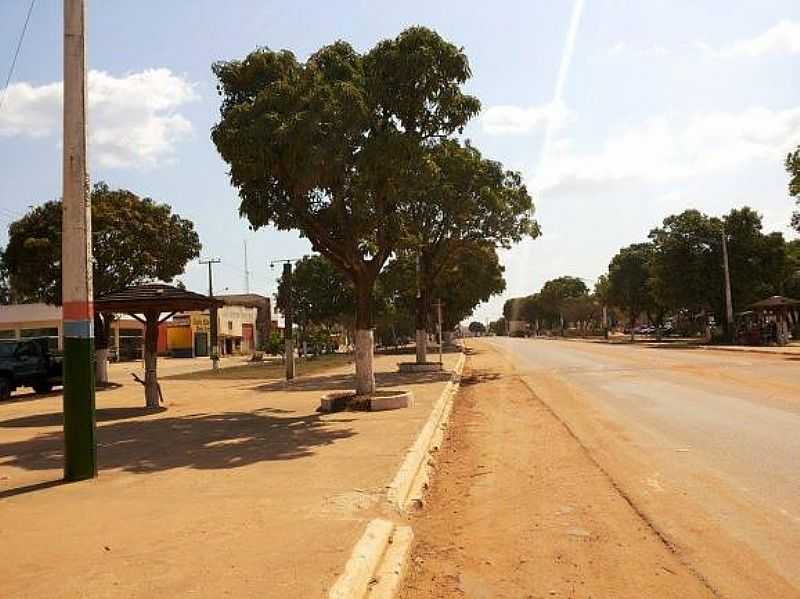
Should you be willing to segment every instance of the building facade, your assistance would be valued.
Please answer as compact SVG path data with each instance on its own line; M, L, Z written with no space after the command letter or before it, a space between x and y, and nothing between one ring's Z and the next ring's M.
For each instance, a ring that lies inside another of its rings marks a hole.
M271 325L270 299L256 294L217 295L226 304L217 310L218 354L222 356L248 354L255 351L262 339L266 339L270 333ZM187 357L208 356L211 350L210 335L210 316L208 311L183 313L176 315L167 325L167 343L170 355L177 357Z
M62 320L62 307L41 303L0 305L0 341L7 340L14 341L32 337L47 338L51 349L60 351L63 347ZM109 345L119 359L139 359L141 355L144 325L136 320L126 316L115 318L111 326ZM166 350L165 339L163 345Z

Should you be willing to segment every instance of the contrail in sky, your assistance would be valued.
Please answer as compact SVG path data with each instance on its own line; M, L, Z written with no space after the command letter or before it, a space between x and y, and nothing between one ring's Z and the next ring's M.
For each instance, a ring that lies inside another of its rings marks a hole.
M574 51L578 31L584 5L584 0L575 0L562 54L556 85L551 105L552 110L557 111L562 109L562 103L563 91ZM544 138L539 161L539 170L541 170L549 153L556 117L552 115L546 120Z

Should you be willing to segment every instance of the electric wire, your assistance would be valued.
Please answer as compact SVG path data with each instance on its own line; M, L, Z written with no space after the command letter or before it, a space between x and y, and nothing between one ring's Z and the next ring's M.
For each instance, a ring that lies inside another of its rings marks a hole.
M30 19L36 0L31 0L24 23L22 31L19 38L9 70L0 100L0 112L1 112L6 98L8 89L11 81L20 52L28 27Z

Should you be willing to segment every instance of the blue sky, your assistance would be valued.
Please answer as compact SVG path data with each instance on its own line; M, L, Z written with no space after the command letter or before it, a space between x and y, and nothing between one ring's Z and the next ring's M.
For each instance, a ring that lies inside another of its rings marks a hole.
M215 273L216 289L244 290L243 242L248 244L252 291L273 293L276 273L266 266L270 259L308 254L308 244L295 234L265 229L252 233L238 215L238 200L208 135L220 103L209 67L213 61L241 57L258 46L290 49L303 58L323 44L345 38L361 51L413 24L429 26L466 50L474 73L467 89L480 97L485 109L465 133L487 155L523 172L535 199L544 236L503 253L508 283L507 297L535 292L545 280L565 273L594 280L621 246L641 240L667 215L692 206L716 215L746 204L761 211L767 228L792 236L787 226L793 205L787 196L783 156L800 142L800 4L796 0L710 1L649 0L644 3L618 0L487 2L366 2L173 1L101 2L89 2L89 61L91 70L91 177L169 203L180 214L194 221L207 254L223 258ZM0 244L5 242L5 226L30 206L61 195L60 124L61 36L62 2L37 0L0 121ZM0 73L4 81L29 0L4 0L0 4ZM205 290L205 269L192 263L183 279L190 288ZM477 311L479 318L497 317L503 296ZM564 85L558 102L556 90L560 70Z

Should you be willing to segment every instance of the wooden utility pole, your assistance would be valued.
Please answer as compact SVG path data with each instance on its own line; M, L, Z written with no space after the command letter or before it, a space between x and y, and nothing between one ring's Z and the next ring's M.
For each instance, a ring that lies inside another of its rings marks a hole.
M219 370L218 331L218 312L216 306L209 309L209 331L210 339L209 343L210 347L209 354L212 361L212 370ZM208 265L208 281L209 289L208 294L210 298L213 298L213 284L212 265L222 262L219 258L211 258L204 260L200 260L200 264L204 264Z
M733 313L731 287L727 246L726 235L724 227L721 234L722 242L723 263L724 271L725 297L726 325L728 340L732 342L734 337L733 324Z
M86 116L88 99L87 95L85 21L86 17L85 0L64 0L64 58L62 252L62 325L64 358L63 367L64 459L64 478L71 481L92 478L97 475L96 456L94 333L91 227L91 202L86 153L87 147Z

